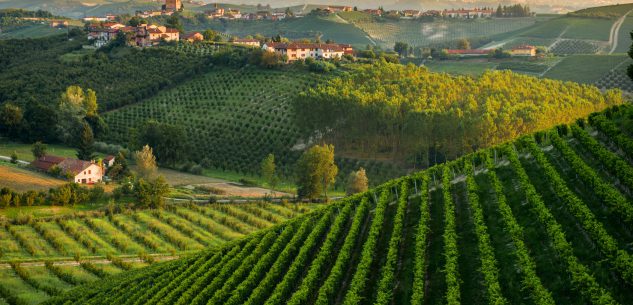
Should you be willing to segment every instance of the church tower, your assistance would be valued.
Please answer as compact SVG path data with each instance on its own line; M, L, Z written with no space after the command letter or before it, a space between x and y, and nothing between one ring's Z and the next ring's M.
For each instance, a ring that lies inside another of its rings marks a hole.
M181 9L182 5L182 4L181 0L166 0L165 5L165 10L168 11L177 11Z

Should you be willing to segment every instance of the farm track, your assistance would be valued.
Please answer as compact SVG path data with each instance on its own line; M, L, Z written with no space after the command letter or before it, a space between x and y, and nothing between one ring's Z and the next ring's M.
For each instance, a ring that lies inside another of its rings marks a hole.
M624 15L615 22L611 30L610 35L609 43L613 46L608 54L613 54L617 48L618 46L620 29L627 17L633 10L631 10Z

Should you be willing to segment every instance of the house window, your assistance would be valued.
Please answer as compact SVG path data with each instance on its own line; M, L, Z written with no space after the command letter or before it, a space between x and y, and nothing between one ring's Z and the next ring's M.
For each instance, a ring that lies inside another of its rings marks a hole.
M90 178L87 179L89 180L87 181L92 182L92 179Z
M88 170L88 174L91 174L91 170Z

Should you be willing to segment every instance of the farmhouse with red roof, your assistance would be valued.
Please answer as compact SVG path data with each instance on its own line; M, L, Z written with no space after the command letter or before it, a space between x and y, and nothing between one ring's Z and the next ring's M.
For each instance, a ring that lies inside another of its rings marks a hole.
M103 178L103 171L100 166L93 162L48 155L39 158L32 162L31 166L39 170L48 172L55 166L59 168L61 174L72 178L73 182L84 184L91 184L101 182Z

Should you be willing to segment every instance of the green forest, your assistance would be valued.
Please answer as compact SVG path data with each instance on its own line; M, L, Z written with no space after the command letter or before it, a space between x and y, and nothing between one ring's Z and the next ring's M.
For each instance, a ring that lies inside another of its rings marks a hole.
M620 90L610 90L603 93L595 87L551 80L543 80L506 71L490 71L477 78L429 72L425 67L378 62L374 64L355 65L341 77L333 78L302 94L295 102L296 121L306 137L322 136L322 141L334 143L341 152L376 158L389 158L395 161L407 161L406 167L418 166L427 167L445 159L453 159L463 154L511 140L520 135L550 128L558 124L573 122L578 118L624 102Z

